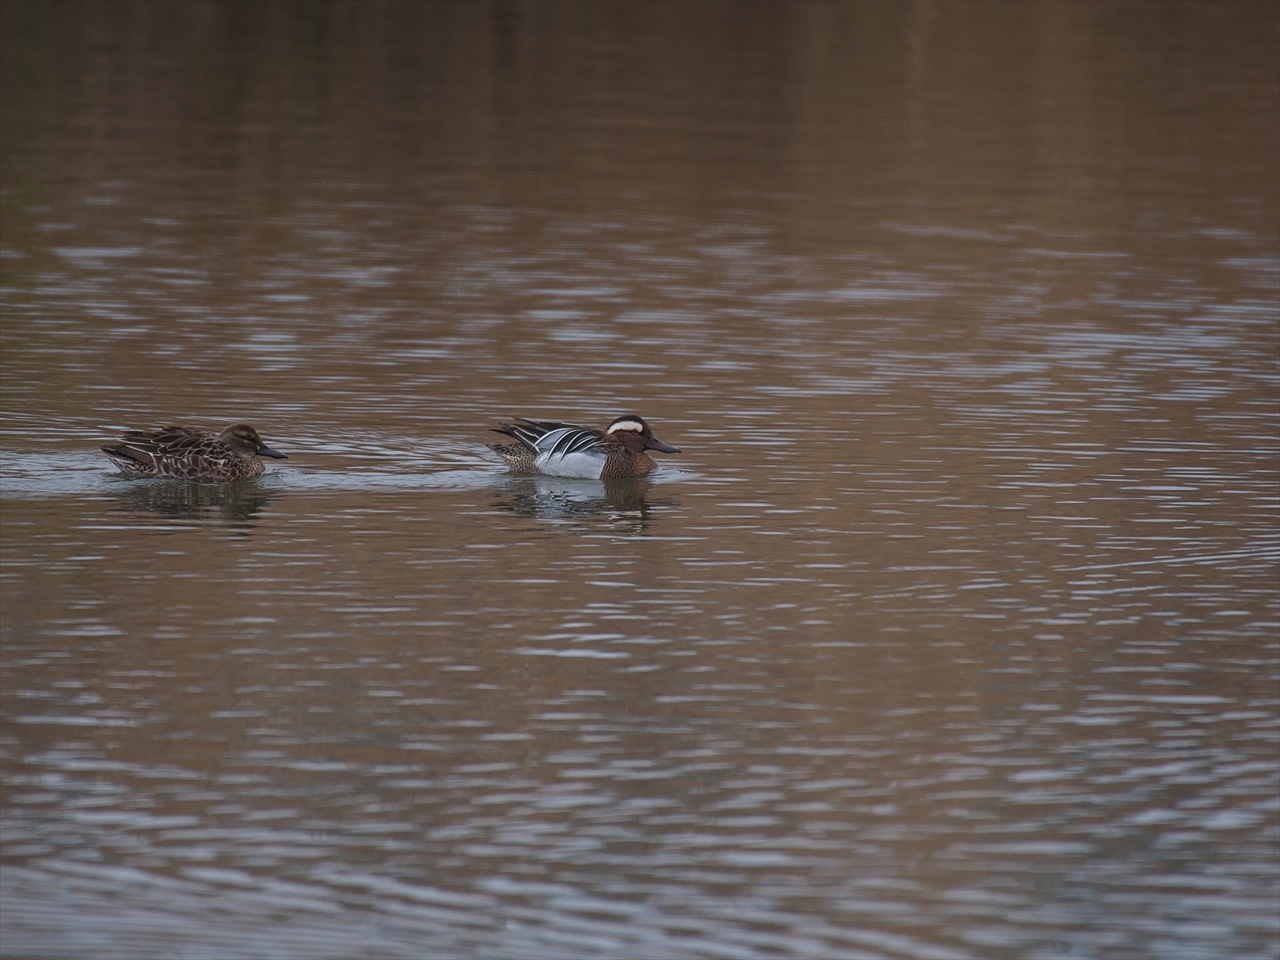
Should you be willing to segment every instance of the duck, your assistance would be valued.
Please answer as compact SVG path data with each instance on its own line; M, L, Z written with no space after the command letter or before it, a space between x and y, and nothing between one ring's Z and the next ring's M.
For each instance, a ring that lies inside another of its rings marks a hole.
M656 438L647 422L639 416L631 414L617 417L604 430L566 423L518 418L501 424L493 431L514 438L516 443L490 443L489 447L516 471L560 477L592 479L621 479L647 476L658 464L646 451L653 450L678 454L681 449Z
M227 483L261 476L266 467L260 458L287 459L286 455L267 447L253 426L237 422L216 433L187 427L168 426L152 431L132 430L125 433L120 442L100 448L123 473L131 477L165 477L207 483Z

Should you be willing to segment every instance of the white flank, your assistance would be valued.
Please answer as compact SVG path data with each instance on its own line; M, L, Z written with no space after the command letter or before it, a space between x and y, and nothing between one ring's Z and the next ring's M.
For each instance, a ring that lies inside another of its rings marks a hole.
M540 454L535 461L540 471L546 475L573 478L600 479L607 455L600 453L579 452L565 455L553 454Z
M565 427L551 430L536 440L537 455L535 461L539 471L546 475L573 478L599 479L608 455L602 451L581 450L564 452L576 437L589 438L579 427Z

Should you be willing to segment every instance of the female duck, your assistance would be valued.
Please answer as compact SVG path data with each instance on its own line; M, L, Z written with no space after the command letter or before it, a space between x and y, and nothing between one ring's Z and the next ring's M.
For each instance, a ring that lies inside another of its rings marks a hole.
M134 477L166 477L210 483L232 482L260 476L266 467L258 457L287 459L286 455L268 448L253 427L247 424L233 424L216 434L185 427L163 427L155 431L127 431L119 443L100 447L122 472Z
M594 479L642 478L656 468L656 463L646 450L679 453L681 449L657 440L648 424L638 415L625 415L617 418L604 430L563 423L516 418L515 422L503 422L496 432L515 438L519 442L510 444L493 443L488 445L513 468L520 471L563 477Z

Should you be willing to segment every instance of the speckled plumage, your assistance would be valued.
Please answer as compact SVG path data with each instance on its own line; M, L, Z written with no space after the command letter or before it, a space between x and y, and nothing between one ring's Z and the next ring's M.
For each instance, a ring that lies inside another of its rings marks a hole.
M247 424L234 424L217 433L190 428L169 426L153 431L127 431L119 443L102 446L102 450L122 472L133 477L164 477L208 483L223 483L258 477L266 467L258 457L288 459L285 455L266 447L254 427Z
M488 446L517 471L563 477L594 479L620 479L647 476L657 465L646 451L651 449L678 454L679 449L656 439L647 423L637 415L617 417L605 430L558 422L518 418L510 422L502 422L496 432L515 438L519 442L510 444L493 443Z

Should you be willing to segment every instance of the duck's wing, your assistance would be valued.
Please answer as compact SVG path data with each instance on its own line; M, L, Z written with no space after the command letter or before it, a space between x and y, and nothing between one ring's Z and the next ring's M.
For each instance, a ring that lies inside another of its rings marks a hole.
M153 456L167 456L180 455L195 449L204 443L216 439L213 435L203 431L187 428L169 426L152 431L132 430L125 432L119 445Z
M566 454L596 451L605 452L607 440L604 434L600 431L574 424L517 418L512 422L503 422L500 428L495 431L516 438L537 455L551 454L562 456Z
M564 457L579 454L597 453L606 454L608 441L605 436L597 430L573 425L557 424L549 431L540 436L534 446L540 455Z
M215 435L198 429L168 426L153 431L135 430L126 431L118 443L100 448L125 470L137 465L147 468L157 465L166 460L179 460L204 457L223 460L233 452Z

